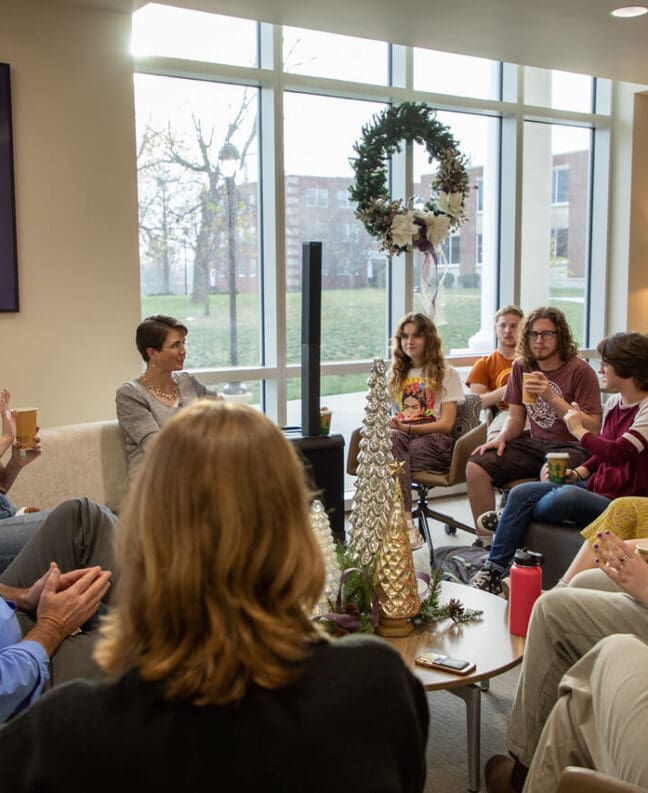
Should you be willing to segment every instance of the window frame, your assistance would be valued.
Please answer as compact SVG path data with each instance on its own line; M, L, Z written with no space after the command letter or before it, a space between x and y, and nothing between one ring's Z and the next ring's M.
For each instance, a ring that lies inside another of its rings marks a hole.
M482 306L482 326L499 305L520 301L521 246L521 180L523 156L522 127L526 120L576 124L593 129L593 152L590 207L591 236L585 311L585 347L590 347L604 334L602 326L606 299L607 247L607 225L604 221L608 207L611 119L609 111L610 81L597 79L594 84L599 112L585 113L527 106L524 101L524 67L501 63L502 100L488 100L413 90L413 48L389 43L390 77L384 85L366 84L301 75L282 71L282 26L258 22L259 67L245 67L152 56L133 59L136 73L247 85L259 88L259 129L261 242L254 275L260 278L262 354L260 366L201 370L199 374L204 382L219 383L234 378L240 381L261 380L261 408L280 425L286 422L287 380L300 376L301 366L286 363L286 273L282 264L286 259L282 116L283 96L286 91L304 91L327 96L396 103L413 100L425 102L440 110L483 114L501 119L500 150L508 153L501 161L498 196L499 228L499 263L491 298ZM400 256L405 265L395 268L387 261L386 339L397 318L413 307L413 256ZM394 194L406 194L411 182L411 168L405 150L393 158L390 180ZM372 361L321 362L321 376L367 373ZM474 354L447 357L457 366L468 365L476 359ZM338 196L334 193L327 198L337 206Z

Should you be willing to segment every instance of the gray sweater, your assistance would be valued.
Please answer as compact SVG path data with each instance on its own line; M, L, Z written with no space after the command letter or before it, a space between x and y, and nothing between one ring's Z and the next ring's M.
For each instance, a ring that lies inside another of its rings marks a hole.
M178 388L179 398L175 406L171 406L161 403L139 380L132 380L122 385L116 392L116 408L117 418L125 439L129 468L129 476L132 478L143 456L146 446L157 434L165 423L182 407L189 405L203 397L218 398L216 388L206 386L187 372L174 372L172 376Z

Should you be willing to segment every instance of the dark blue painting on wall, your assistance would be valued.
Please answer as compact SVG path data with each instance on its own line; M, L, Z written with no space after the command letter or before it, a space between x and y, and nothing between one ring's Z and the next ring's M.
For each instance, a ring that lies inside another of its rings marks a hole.
M9 65L0 63L0 312L17 312L19 307L18 296L18 284L14 192L13 147L11 115L10 72Z

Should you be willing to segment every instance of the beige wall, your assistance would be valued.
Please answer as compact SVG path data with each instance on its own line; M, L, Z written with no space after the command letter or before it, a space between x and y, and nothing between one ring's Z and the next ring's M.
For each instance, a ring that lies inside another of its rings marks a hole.
M132 338L140 315L137 234L136 172L131 62L129 56L130 16L44 0L0 0L0 60L11 65L20 295L20 313L0 315L2 362L0 383L13 391L12 404L37 404L41 426L114 417L114 393L119 384L140 370Z
M632 149L632 179L630 221L629 269L628 292L628 328L648 333L648 93L637 93L634 98L634 115Z

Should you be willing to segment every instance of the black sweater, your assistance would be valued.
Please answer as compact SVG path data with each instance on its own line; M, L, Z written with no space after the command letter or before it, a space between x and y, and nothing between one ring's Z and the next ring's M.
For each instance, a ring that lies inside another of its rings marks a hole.
M354 636L316 646L304 665L303 673L295 684L274 691L252 686L240 702L225 706L200 706L165 701L159 685L144 681L133 671L116 683L75 681L50 690L38 703L0 729L0 792L111 793L127 790L184 793L281 791L287 793L372 793L421 792L425 782L425 750L429 719L426 697L422 687L389 644L370 636Z

